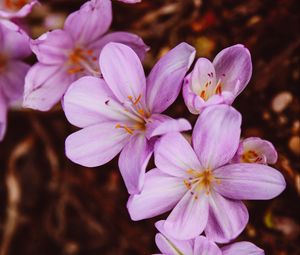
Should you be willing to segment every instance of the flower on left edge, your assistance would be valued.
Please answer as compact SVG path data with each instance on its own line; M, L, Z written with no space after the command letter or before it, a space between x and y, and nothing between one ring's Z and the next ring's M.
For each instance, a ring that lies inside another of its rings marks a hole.
M102 47L109 42L121 42L133 48L142 60L148 48L140 37L134 34L125 32L119 32L107 33L112 21L112 9L110 0L92 0L87 2L77 11L69 15L66 20L63 29L59 29L43 34L38 39L31 41L31 48L36 55L39 62L32 67L26 76L24 98L23 106L26 107L43 111L51 109L56 103L60 101L70 84L81 77L88 75L101 76L101 72L98 64L98 60Z
M248 212L241 200L256 199L270 199L280 194L285 188L285 180L280 172L264 164L248 163L229 163L237 151L240 137L241 115L233 108L226 105L219 105L206 108L199 117L194 128L192 138L193 148L180 133L170 133L163 136L156 144L154 153L156 168L147 172L145 178L145 183L141 193L130 197L127 205L132 220L139 220L153 217L173 209L164 224L165 231L174 238L185 240L194 238L204 232L209 239L219 243L226 243L237 237L245 227L248 221Z
M166 233L164 229L164 221L160 221L155 224L160 233L156 234L155 239L157 245L160 250L163 254L172 255L264 255L264 251L258 247L251 243L246 241L238 242L226 245L221 248L218 247L215 243L204 236L198 236L194 239L186 240L178 240L173 238Z
M153 150L153 145L157 136L174 131L183 131L191 129L189 122L184 119L175 120L161 113L173 103L179 94L184 76L193 61L195 54L194 48L184 42L178 45L159 60L150 73L146 80L142 65L139 58L133 50L125 45L117 43L110 43L103 48L100 57L100 67L105 80L94 77L84 77L73 83L64 96L63 106L67 119L73 124L84 129L70 135L66 141L66 155L73 161L79 164L90 167L100 166L111 160L122 150L119 159L119 168L127 188L131 194L140 192L143 185L146 167Z
M21 98L23 93L24 87L24 79L26 74L30 67L29 65L28 65L21 61L32 53L29 46L29 39L25 32L22 31L19 27L7 20L2 20L0 23L0 142L3 138L5 133L6 127L6 116L8 107L12 102Z

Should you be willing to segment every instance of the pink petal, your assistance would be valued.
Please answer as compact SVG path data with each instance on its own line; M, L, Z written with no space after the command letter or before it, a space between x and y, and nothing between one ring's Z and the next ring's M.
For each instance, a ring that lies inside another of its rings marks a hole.
M263 250L253 244L249 242L244 241L242 242L238 242L231 244L225 246L221 248L222 252L223 255L263 255L265 254Z
M78 164L89 167L94 167L102 165L108 162L112 159L118 154L128 141L129 135L123 130L115 128L116 123L112 122L107 122L87 127L72 134L67 138L65 144L66 150L66 154L69 159Z
M215 58L213 62L216 72L217 80L221 79L222 88L223 90L230 91L236 96L246 87L251 77L252 73L252 67L251 56L249 50L242 45L238 44L233 46L226 48L219 53Z
M221 243L225 243L237 237L244 229L247 224L249 217L247 209L243 203L239 201L227 199L222 196L216 192L211 192L209 196L209 213L207 225L205 229L205 233L207 237L215 242Z
M148 162L153 152L153 142L147 140L144 134L138 134L131 136L129 141L123 149L120 155L119 160L119 165L120 171L126 186L129 194L135 194L140 193L144 183L145 173Z
M192 195L190 191L187 191L183 198L179 202L169 215L164 224L164 228L167 234L176 239L182 240L186 240L194 238L202 233L207 223L208 215L208 205L207 196L203 192L199 195L198 199Z
M142 1L143 0L120 0L118 1L130 4L138 3Z
M10 102L22 98L22 97L24 90L25 76L28 71L30 67L29 65L17 60L7 62L6 70L0 74L0 90L2 90L5 96Z
M243 163L241 162L250 163L274 164L275 164L277 160L278 156L276 150L273 145L273 144L266 140L261 139L257 137L250 137L241 141L237 152L235 156L232 161L234 163ZM246 154L250 152L253 156L252 157L248 159ZM252 162L247 162L250 160L255 160Z
M103 49L100 56L100 67L105 80L110 88L114 94L122 103L128 101L130 97L134 100L136 100L141 97L140 103L144 101L146 81L142 65L139 58L131 48L125 45L118 43L108 43Z
M44 64L55 65L65 64L67 60L69 52L74 48L74 43L72 38L70 34L63 30L58 29L53 31L45 33L35 40L31 40L31 47L32 51L36 54L38 61Z
M2 141L4 137L6 131L7 121L7 102L6 98L5 98L0 89L0 141Z
M146 125L146 135L149 140L152 137L166 134L172 132L180 132L189 130L192 128L190 123L185 119L182 118L178 119L174 119L166 115L160 114L155 114L150 117L149 121Z
M195 55L195 49L187 43L181 43L170 51L157 62L150 73L147 79L147 104L150 111L156 113L160 113L167 109L175 100L179 94L184 76L190 67L194 59Z
M226 105L219 105L206 108L199 117L195 125L192 138L194 148L203 167L207 169L214 169L227 163L231 160L237 150L239 142L241 129L240 130L241 122L241 114L231 107Z
M222 253L218 246L216 244L205 237L203 236L198 236L200 237L196 237L194 247L194 255L222 255Z
M0 28L3 32L2 47L1 51L5 52L7 55L9 59L19 59L27 57L31 54L31 51L29 45L29 38L27 34L15 24L7 20L0 20Z
M215 186L215 190L224 196L229 198L241 200L250 199L271 199L277 196L285 189L286 185L284 178L281 173L274 169L268 166L260 164L251 163L240 163L238 164L232 164L221 167L213 172L216 178L220 178L221 183Z
M140 59L143 60L147 51L149 50L149 48L144 42L141 37L138 36L134 34L126 32L113 32L105 35L98 40L91 43L88 47L95 50L96 51L100 52L103 47L110 42L115 42L124 44L128 46L133 49Z
M182 254L193 255L193 240L178 240L171 237L165 232L164 227L164 220L155 223L155 225L158 230L161 234L157 234L155 238L156 244L162 253L167 254L171 254L178 255L179 250Z
M89 76L86 76L75 81L71 85L65 94L63 102L64 107L64 111L69 122L76 126L80 127L84 127L92 125L110 120L114 120L123 122L128 121L128 117L127 117L121 112L110 106L113 102L115 106L117 103L122 110L122 107L117 101L112 93L103 79L98 78Z
M22 7L22 8L17 11L2 10L3 6L0 11L0 18L8 19L17 18L22 18L28 15L31 11L34 5L38 3L38 1L36 0L32 0L27 4Z
M30 69L25 78L25 86L23 106L26 107L43 111L46 111L52 108L56 103L60 101L63 95L68 87L72 82L76 78L72 75L68 74L66 70L59 66L45 65L37 63Z
M155 163L158 168L162 171L173 176L185 178L190 177L186 171L190 169L197 170L202 169L202 168L196 155L191 146L185 138L179 133L170 133L165 135L156 143L155 148Z
M131 195L128 201L127 206L131 219L135 221L150 218L161 214L171 210L182 197L186 191L186 188L183 183L181 179L167 175L159 170L157 169L153 169L146 173L144 186L141 193L136 195Z
M109 28L111 24L112 20L112 9L110 0L91 0L82 5L79 10L70 14L66 20L64 27L64 30L68 31L77 42L82 45L86 45L93 42L101 37Z

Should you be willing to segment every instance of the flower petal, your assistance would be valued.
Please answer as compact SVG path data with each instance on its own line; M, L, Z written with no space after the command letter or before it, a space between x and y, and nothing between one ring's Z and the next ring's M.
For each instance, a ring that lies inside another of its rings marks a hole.
M53 31L45 33L35 40L32 40L30 45L32 50L35 54L39 62L45 64L54 65L65 64L69 53L74 47L74 43L72 38L70 34L63 30L58 29Z
M260 164L250 163L240 163L238 164L232 164L221 167L215 170L214 174L216 178L220 178L220 184L215 186L215 190L224 196L229 198L241 200L250 199L260 199L264 200L273 198L277 196L285 189L286 185L284 178L280 172L268 166Z
M119 165L120 171L126 186L129 194L138 194L141 190L144 183L145 173L148 162L153 152L154 141L148 141L144 134L138 134L131 136L129 142L125 146L122 151L119 158Z
M37 63L30 69L25 78L25 86L23 106L26 107L43 111L46 111L52 108L62 97L68 87L72 82L75 78L74 75L69 75L62 67L58 66L49 65L45 65Z
M176 239L182 240L186 240L194 238L202 233L207 223L208 217L208 204L207 197L203 191L197 199L192 195L190 191L187 191L183 198L179 202L169 215L164 224L164 228L167 234Z
M128 133L120 129L114 128L116 124L113 122L107 122L87 127L74 133L67 137L65 145L66 147L66 154L69 159L78 164L89 167L94 167L102 165L108 162L112 159L118 154L128 141L129 137Z
M141 0L119 0L120 2L129 3L127 4L132 4L141 2Z
M65 94L63 102L64 111L69 122L76 126L80 127L84 127L92 125L110 120L123 121L128 121L128 117L127 117L115 107L112 107L111 104L115 105L119 105L119 107L122 111L122 106L118 103L114 96L103 79L98 78L89 76L85 76L73 82Z
M216 244L205 237L203 236L198 236L197 238L196 236L194 247L194 255L222 255L222 253L218 246Z
M131 219L135 221L150 218L161 214L171 210L182 197L186 191L186 189L181 179L174 177L168 175L162 172L158 169L153 169L146 173L145 178L145 182L141 193L136 195L131 195L128 201L127 206Z
M194 59L195 55L195 49L187 43L181 43L170 51L157 62L151 71L147 79L147 99L146 101L150 112L156 113L160 113L167 109L175 100L180 92L183 79L186 73L190 67Z
M146 84L145 77L142 65L138 57L133 50L129 47L125 45L118 43L108 43L103 49L100 55L100 67L105 80L110 88L114 94L122 103L128 101L130 97L134 100L141 98L140 102L144 102L145 88Z
M0 29L3 30L2 48L1 51L6 53L5 54L11 59L19 59L27 57L31 54L31 51L29 45L29 38L27 34L19 27L13 23L7 20L0 20Z
M2 141L4 137L6 131L7 121L7 102L6 98L5 98L0 89L0 141Z
M98 40L90 44L89 45L88 47L95 50L96 51L98 51L100 56L100 52L104 46L110 42L115 42L124 44L128 46L133 49L140 59L143 60L147 51L149 50L149 48L144 42L141 37L138 36L132 33L124 32L113 32L105 35Z
M36 0L32 0L27 4L22 7L22 8L17 11L6 11L1 8L0 13L0 18L8 19L15 18L21 18L27 16L31 11L34 5L38 3L38 1Z
M233 163L238 163L242 162L247 163L254 163L271 164L275 164L277 160L278 156L276 150L273 145L273 144L266 140L261 139L257 137L250 137L241 141L238 149L236 154L232 160Z
M256 246L252 243L244 241L240 242L238 242L231 244L225 246L221 248L222 252L223 255L263 255L265 254L263 250Z
M146 135L149 140L152 137L166 134L172 132L180 132L189 130L192 128L190 123L185 119L182 118L178 119L174 119L166 115L158 114L153 114L150 119L148 123L146 125Z
M201 169L200 163L196 155L191 146L185 138L179 133L170 133L160 138L160 140L156 143L155 148L155 163L158 168L162 171L173 176L181 177L185 178L189 176L186 171L190 169L197 170Z
M91 0L82 5L78 11L74 12L68 16L64 25L64 30L68 31L76 42L82 45L86 45L100 38L109 28L111 24L112 20L112 9L110 0Z
M22 98L22 97L24 90L25 76L28 71L30 67L29 65L22 62L21 61L13 60L14 61L9 61L7 64L6 69L0 76L0 91L2 88L3 94L10 102Z
M217 79L221 81L223 91L224 90L230 91L236 96L246 87L251 77L252 73L252 67L251 56L249 50L242 45L238 44L233 46L226 48L219 53L218 53L213 62L216 71Z
M207 225L205 229L205 233L207 237L215 242L221 243L225 243L237 237L243 230L247 224L249 217L247 209L243 203L239 201L227 199L223 197L216 192L211 192L209 196L209 213Z
M226 105L219 105L206 108L199 117L195 125L192 138L193 146L203 167L207 169L214 169L227 163L231 160L237 150L239 142L241 129L241 114L231 107Z

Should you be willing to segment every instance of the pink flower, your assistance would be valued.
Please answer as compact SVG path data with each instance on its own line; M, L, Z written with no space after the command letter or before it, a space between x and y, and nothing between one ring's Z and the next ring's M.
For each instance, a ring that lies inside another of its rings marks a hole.
M184 76L193 61L195 54L195 49L186 43L182 43L173 49L158 61L146 79L141 62L136 53L128 46L117 43L109 43L103 49L100 55L100 67L105 80L93 77L84 77L73 83L65 95L63 107L67 118L71 123L83 129L69 136L66 141L66 155L73 161L84 166L93 167L103 165L112 159L121 151L119 159L119 167L129 193L138 193L142 188L146 166L153 151L153 145L157 136L174 131L182 131L191 129L190 123L183 119L176 120L160 113L171 105L179 94Z
M166 233L164 229L164 221L160 221L155 224L160 233L156 234L155 240L158 247L163 254L168 255L231 255L264 255L264 251L250 242L245 242L245 241L233 243L219 248L214 242L203 236L199 236L194 239L188 240L177 240L173 238Z
M224 49L216 56L212 64L207 58L199 58L197 61L193 70L186 78L183 87L183 95L185 103L191 113L198 114L207 106L219 104L231 104L234 100L243 90L249 82L252 72L252 66L250 52L242 45L238 44Z
M22 31L19 27L7 20L2 20L0 23L0 142L3 138L5 133L6 127L6 118L7 110L9 106L12 102L21 98L23 93L24 83L24 78L30 66L21 61L23 59L31 54L31 51L29 45L29 39L25 32Z
M271 164L275 164L277 160L278 156L276 151L273 145L268 141L261 139L257 137L251 137L243 140L240 143L237 151L231 162L234 163L252 163Z
M39 1L35 0L1 0L0 3L0 18L4 18L8 19L15 18L20 18L24 17L30 13L33 7Z
M240 135L241 115L233 108L226 105L217 105L205 109L199 117L194 128L192 139L193 148L180 133L171 133L164 135L155 145L155 160L156 168L146 173L144 186L141 193L130 197L127 205L132 220L139 220L153 217L173 209L163 226L169 235L177 239L193 239L204 231L207 237L216 242L223 243L231 240L238 236L245 227L248 221L247 207L239 200L250 199L270 199L281 193L285 187L285 181L280 172L268 166L262 164L248 163L228 164L236 152L239 144Z
M132 4L141 2L141 0L118 0L121 2Z
M31 68L26 78L24 98L23 106L35 109L46 111L53 107L61 98L71 83L81 77L88 75L92 75L100 77L101 73L99 69L98 58L103 46L109 42L121 42L128 45L136 51L140 58L143 58L148 47L144 43L141 38L133 34L124 32L119 32L107 33L112 21L112 9L110 0L92 0L87 2L77 11L69 15L62 30L58 29L44 34L36 40L32 41L31 48L36 55L39 62Z

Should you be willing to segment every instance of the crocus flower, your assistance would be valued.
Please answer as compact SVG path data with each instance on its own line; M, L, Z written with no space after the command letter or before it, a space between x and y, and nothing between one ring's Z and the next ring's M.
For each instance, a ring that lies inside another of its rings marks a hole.
M141 38L133 34L124 32L117 32L105 34L109 28L112 21L112 9L110 0L92 0L87 2L77 11L69 15L62 30L60 29L44 34L36 40L32 41L31 48L36 55L39 62L31 68L26 78L24 98L23 105L26 107L46 111L53 107L61 98L71 83L81 77L88 75L101 76L98 64L98 58L101 50L105 44L112 41L121 42L126 44L133 48L142 59L147 49Z
M177 239L193 239L204 231L207 237L215 242L226 243L239 235L248 222L248 213L246 207L240 200L249 199L270 199L281 193L285 187L285 181L280 172L266 165L251 163L228 164L236 152L239 144L240 134L241 116L233 107L225 105L218 105L206 108L199 117L193 130L192 139L193 148L181 134L175 132L164 135L155 145L155 160L156 168L146 173L144 186L141 193L130 197L127 205L132 220L139 220L156 216L168 211L174 208L164 223L164 228L169 235Z
M159 60L146 79L141 62L136 53L128 46L117 43L110 43L103 48L100 57L100 66L104 80L93 77L84 77L73 83L64 96L64 109L67 119L73 124L84 129L70 135L66 141L66 155L73 161L84 166L93 167L102 165L111 160L122 150L119 159L119 167L129 193L138 193L142 188L146 166L153 151L153 144L157 136L173 131L191 130L190 124L184 119L175 120L161 113L172 104L180 92L182 81L194 58L195 54L195 49L186 43L182 43L173 49Z
M242 45L238 44L224 49L216 56L212 64L207 58L199 58L196 63L194 68L190 74L186 78L183 87L183 95L185 103L191 113L198 114L207 106L219 104L231 104L234 100L243 90L249 82L252 72L252 66L250 52Z
M10 19L13 18L20 18L24 17L30 13L33 7L38 1L36 0L1 0L0 3L0 18Z
M0 23L0 142L3 138L5 133L6 127L6 117L8 106L14 101L21 98L23 93L24 85L24 78L30 66L21 61L24 58L30 55L31 51L29 45L29 39L25 32L22 31L19 27L7 20L2 20Z
M173 238L166 233L164 229L164 221L160 221L155 224L160 233L156 234L155 239L157 245L160 251L165 255L264 255L264 251L250 242L245 242L245 241L233 243L219 248L215 243L204 236L199 236L194 239L188 240L178 240Z
M275 164L277 160L278 156L276 150L273 145L273 144L268 141L261 139L257 137L251 137L249 138L243 139L240 143L237 151L231 162L234 163L252 163L271 164Z

